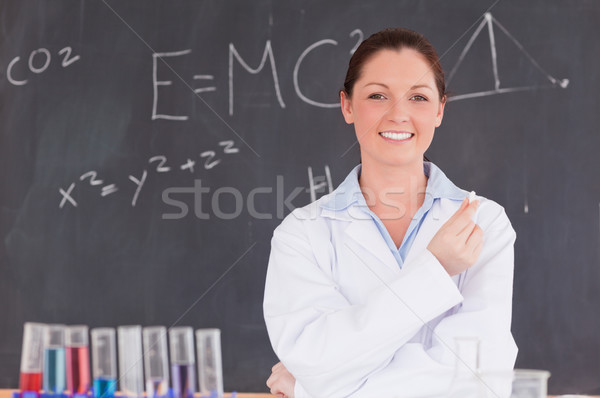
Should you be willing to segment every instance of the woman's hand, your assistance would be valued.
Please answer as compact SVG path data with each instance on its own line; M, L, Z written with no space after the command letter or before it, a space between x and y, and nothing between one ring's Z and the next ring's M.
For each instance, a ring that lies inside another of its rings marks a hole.
M289 372L281 362L279 362L272 367L272 374L268 379L266 384L270 389L271 394L284 398L294 398L294 394L295 380L294 376Z
M476 210L479 205L479 201L468 202L468 198L465 198L459 209L438 231L429 244L427 248L438 260L451 277L462 272L474 264L478 258L481 252L483 244L483 231L479 226L474 223L473 218Z

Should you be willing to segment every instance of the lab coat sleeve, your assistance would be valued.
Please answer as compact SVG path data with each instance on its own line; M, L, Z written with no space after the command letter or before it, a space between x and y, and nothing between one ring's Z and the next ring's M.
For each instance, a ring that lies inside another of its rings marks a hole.
M277 228L273 236L265 289L264 315L272 345L279 358L301 385L307 396L332 398L349 396L360 388L370 376L389 364L397 350L410 339L426 323L444 313L462 301L462 297L455 284L434 256L427 249L417 256L411 266L397 276L395 280L381 281L380 288L374 289L366 301L358 305L352 305L341 293L325 266L317 262L308 235L316 233L326 239L326 232L318 229L313 222L322 223L322 220L301 220L291 215Z
M511 333L512 294L514 259L513 248L516 235L504 211L500 206L487 203L494 215L492 222L481 220L484 225L484 246L478 261L463 274L464 281L461 285L461 292L464 298L460 305L427 325L429 337L420 342L411 341L397 351L394 358L386 368L372 375L353 397L371 397L376 396L399 397L439 396L447 391L456 357L454 350L456 337L477 337L480 341L480 368L482 372L513 369L517 354L517 347ZM501 397L504 385L489 386ZM440 377L427 377L438 374Z
M514 245L516 234L503 208L492 202L488 204L491 208L488 212L493 216L481 221L484 232L484 243L482 252L476 263L463 274L464 280L460 290L465 300L449 316L443 317L435 327L435 332L432 338L432 346L428 353L437 361L448 364L453 364L455 359L454 352L447 347L454 348L454 337L474 336L480 338L480 369L485 370L499 370L512 369L516 360L517 348L511 333L512 303L514 263Z

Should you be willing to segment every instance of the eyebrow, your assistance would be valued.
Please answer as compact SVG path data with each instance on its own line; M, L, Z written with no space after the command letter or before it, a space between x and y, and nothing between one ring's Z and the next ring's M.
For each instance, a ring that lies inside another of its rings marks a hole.
M411 87L410 90L414 90L422 88L426 88L432 91L434 90L428 85L426 84L419 84ZM376 85L381 86L387 89L390 87L383 83L373 82L369 83L368 83L363 87L366 87L372 85Z

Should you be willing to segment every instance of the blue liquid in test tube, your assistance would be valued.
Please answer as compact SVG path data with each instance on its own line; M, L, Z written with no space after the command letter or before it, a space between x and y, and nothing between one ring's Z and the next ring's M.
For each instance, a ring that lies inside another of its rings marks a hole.
M93 386L94 396L98 398L102 397L106 398L113 397L116 391L116 383L117 385L116 379L104 378L95 378L93 382Z
M92 366L94 398L112 398L116 390L117 369L116 354L116 343L115 330L112 328L97 328L91 330L92 344Z
M43 389L44 389L46 393L54 393L58 394L63 393L66 387L66 375L65 370L66 366L65 359L65 352L64 348L46 348L44 355Z
M62 394L66 388L66 367L64 341L65 332L65 326L52 324L46 327L44 339L44 359L43 382L43 390L48 394Z

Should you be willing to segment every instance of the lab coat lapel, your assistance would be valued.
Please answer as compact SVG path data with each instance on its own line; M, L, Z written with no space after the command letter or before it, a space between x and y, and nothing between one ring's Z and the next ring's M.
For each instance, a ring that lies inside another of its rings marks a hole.
M399 266L379 230L371 218L354 207L349 207L348 214L354 219L344 231L348 238L350 247L360 246L363 250L352 250L366 264L370 266L373 265L373 257L376 257L384 266L397 272L399 271Z

